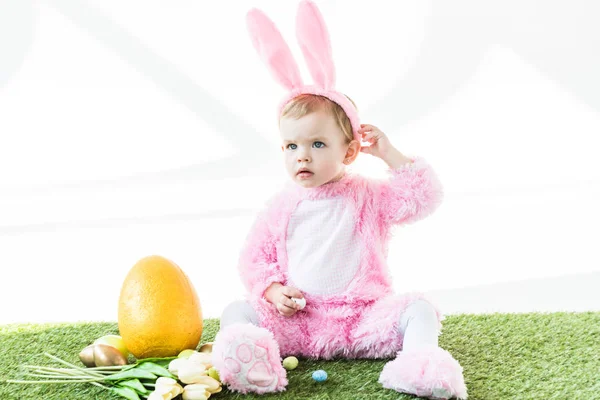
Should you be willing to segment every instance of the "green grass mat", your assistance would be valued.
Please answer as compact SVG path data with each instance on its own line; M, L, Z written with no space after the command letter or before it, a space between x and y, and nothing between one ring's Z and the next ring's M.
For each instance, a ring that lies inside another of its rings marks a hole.
M439 345L452 353L463 367L470 399L498 400L505 399L600 399L600 313L580 313L462 315L446 317ZM57 365L42 355L45 351L78 365L78 351L100 336L118 332L117 323L78 323L74 324L24 324L0 326L0 399L54 400L79 399L120 399L100 388L87 384L60 384L30 385L8 384L3 380L23 378L18 366L22 364ZM210 399L398 399L403 400L416 398L382 388L377 381L385 360L315 361L301 359L299 367L288 373L289 385L286 392L261 396L236 394L224 389L221 393L213 395ZM218 320L206 320L202 343L212 340L218 328ZM323 384L312 381L311 372L317 369L325 369L330 376Z

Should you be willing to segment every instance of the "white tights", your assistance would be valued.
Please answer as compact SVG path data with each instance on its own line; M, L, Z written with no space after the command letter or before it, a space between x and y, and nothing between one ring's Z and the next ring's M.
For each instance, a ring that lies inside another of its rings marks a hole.
M401 316L399 328L404 337L403 342L403 350L407 350L427 346L438 346L438 320L437 315L433 307L427 302L423 300L417 300L409 305Z

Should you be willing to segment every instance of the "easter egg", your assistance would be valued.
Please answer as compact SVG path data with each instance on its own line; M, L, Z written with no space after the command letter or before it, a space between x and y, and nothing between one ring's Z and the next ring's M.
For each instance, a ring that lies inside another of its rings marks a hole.
M163 257L154 255L141 259L131 268L122 285L118 307L118 325L120 334L128 350L138 359L153 357L169 357L176 356L185 349L195 349L200 341L203 329L201 308L197 293L186 275L178 265Z
M312 377L315 381L320 382L321 382L326 380L328 376L325 370L317 370L313 372Z
M106 335L99 338L95 340L93 344L105 344L114 347L120 351L123 355L126 360L129 356L129 352L125 345L123 340L121 336L117 335L111 335Z
M304 309L306 305L306 299L304 298L296 298L292 297L291 299L297 304L300 306L300 310Z
M195 353L195 350L193 349L185 349L178 354L178 358L183 358L187 359L191 356L190 355Z
M295 357L291 356L286 358L283 360L283 367L287 370L291 370L295 369L298 365L298 359Z

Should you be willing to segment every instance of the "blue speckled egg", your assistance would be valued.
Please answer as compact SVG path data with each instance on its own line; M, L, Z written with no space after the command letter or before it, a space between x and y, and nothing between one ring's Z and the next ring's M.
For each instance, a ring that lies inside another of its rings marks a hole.
M320 382L322 382L326 380L328 376L325 370L317 370L313 372L312 377L315 381Z

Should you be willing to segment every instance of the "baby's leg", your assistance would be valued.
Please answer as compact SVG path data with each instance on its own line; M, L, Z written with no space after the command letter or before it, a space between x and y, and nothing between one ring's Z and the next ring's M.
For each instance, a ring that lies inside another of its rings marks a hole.
M259 320L258 316L252 307L248 302L244 301L235 301L227 306L222 313L220 321L220 328L222 329L226 326L230 325L234 323L251 323L257 326L259 325Z
M353 333L353 354L359 358L386 358L395 356L403 345L403 339L408 321L413 320L418 308L427 307L434 310L430 322L426 328L414 330L412 334L408 332L409 338L405 343L410 346L411 336L418 338L417 330L425 330L430 333L424 336L429 337L428 341L437 341L437 333L441 327L441 321L443 317L438 311L425 300L423 295L419 293L399 295L392 295L384 297L362 311L360 319ZM418 321L411 325L416 326Z
M416 300L407 307L400 319L399 330L403 337L403 341L402 348L404 351L421 347L433 346L438 347L438 318L434 308L431 304L424 300Z
M382 371L379 381L384 387L394 389L398 391L436 399L467 398L467 392L462 373L462 368L459 364L449 353L438 346L438 316L433 306L425 300L416 300L407 307L401 316L398 328L403 338L402 351L398 352L396 359L387 363Z
M279 347L271 332L266 329L259 327L259 319L257 314L250 304L244 301L237 301L227 306L222 314L220 330L216 336L213 347L212 362L219 373L222 382L228 386L230 390L246 393L250 392L263 393L281 391L287 386L286 372L281 363Z

